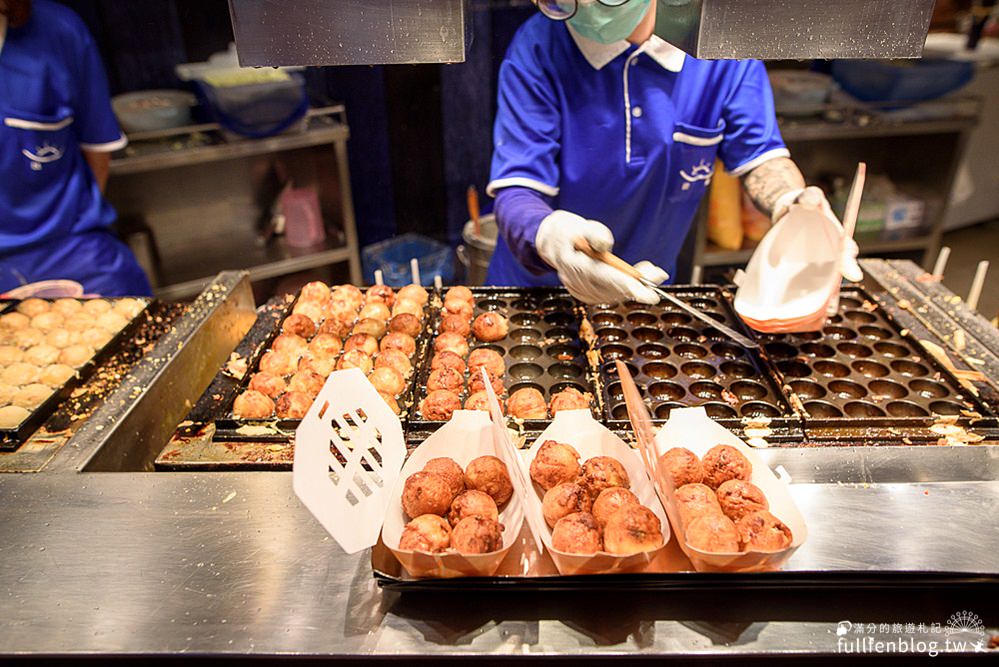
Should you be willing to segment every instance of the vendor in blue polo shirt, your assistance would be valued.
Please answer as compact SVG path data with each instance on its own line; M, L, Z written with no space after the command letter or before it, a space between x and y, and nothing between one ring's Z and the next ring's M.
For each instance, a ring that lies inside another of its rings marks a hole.
M111 152L126 145L110 106L107 80L95 44L79 17L66 7L47 0L0 0L0 293L26 283L52 279L72 279L82 284L86 292L107 295L147 295L151 292L147 278L127 247L110 231L116 212L101 196L108 177Z
M653 290L574 249L573 239L583 236L596 250L613 250L656 284L668 280L699 204L710 184L716 157L742 181L755 205L778 220L794 202L807 199L814 205L827 205L820 189L807 186L779 135L767 73L760 61L704 61L692 58L653 34L658 2L651 0L533 0L541 11L518 30L500 70L494 153L488 193L495 196L500 237L488 273L489 284L551 286L561 283L583 302L659 301ZM843 273L856 276L856 245L850 243Z

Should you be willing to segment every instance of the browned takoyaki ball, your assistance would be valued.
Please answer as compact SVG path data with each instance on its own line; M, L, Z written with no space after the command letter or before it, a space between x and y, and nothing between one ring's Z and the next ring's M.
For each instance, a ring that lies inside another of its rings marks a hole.
M480 490L491 496L498 506L502 506L511 496L513 492L512 482L506 467L500 459L494 456L486 455L472 460L467 466L465 471L466 485L467 489Z
M715 490L724 482L733 479L750 480L752 473L752 465L746 457L737 449L728 445L717 445L704 454L702 465L704 469L704 476L703 483Z
M649 509L639 504L624 507L609 517L603 529L603 540L604 550L610 553L623 556L658 549L663 543L661 520Z
M448 314L443 316L440 321L439 332L453 332L463 337L467 337L471 331L471 327L468 321L463 318L459 315Z
M402 506L407 516L414 517L424 514L434 514L443 517L447 512L455 496L445 478L437 473L421 471L409 476L405 481L402 494Z
M330 287L321 281L312 281L303 286L300 291L299 301L310 301L322 304L327 303L331 297Z
M465 286L452 286L447 291L444 298L445 302L449 300L454 299L466 302L470 304L474 302L474 297L470 289Z
M278 398L275 409L277 416L283 419L300 419L304 418L314 399L307 394L299 391L288 391Z
M365 318L357 321L352 329L352 334L363 334L378 339L385 335L387 329L384 321L373 318Z
M408 314L412 315L422 322L425 316L424 306L412 300L404 299L398 299L392 309L391 315L395 316L403 314Z
M466 555L491 553L502 549L503 545L502 531L503 527L497 520L475 515L464 518L453 527L452 532L451 545L458 553Z
M390 408L394 414L399 415L401 411L397 401L395 397L389 394L379 392L379 394L385 402Z
M445 332L438 335L434 343L434 348L435 352L450 351L463 358L467 356L469 352L468 344L465 337L453 332Z
M309 370L325 378L335 371L337 366L337 360L335 355L318 355L308 352L299 362L298 370Z
M452 298L445 300L444 309L445 313L459 316L466 321L471 321L473 314L473 306L471 302Z
M395 301L396 297L393 288L387 285L375 285L368 288L365 297L365 301L381 301L391 308Z
M478 375L478 369L484 367L491 378L502 378L505 373L505 363L502 355L495 350L485 347L473 349L468 356L468 367L470 372Z
M566 553L583 554L593 554L600 550L602 546L600 531L592 514L584 512L577 512L563 517L556 522L552 532L552 545L555 550Z
M428 553L440 553L450 548L451 527L442 517L432 514L425 514L413 518L404 528L400 539L399 550L414 551Z
M336 370L343 370L351 368L358 368L366 375L370 373L373 369L373 362L371 356L358 349L345 351L337 363Z
M637 497L629 490L622 487L612 487L603 490L593 502L592 512L599 526L603 528L611 516L623 508L632 505L639 505L640 503Z
M426 305L429 299L429 294L421 285L411 284L400 288L397 294L397 300L409 300L417 303L421 305Z
M760 510L743 515L735 524L742 549L748 551L773 552L782 550L790 546L793 540L792 531L782 522L767 510Z
M306 317L315 323L325 320L325 306L316 302L306 301L298 301L295 305L292 311L293 314L298 314Z
M507 411L510 416L522 419L547 419L547 407L544 397L539 390L532 387L524 387L513 392L507 402Z
M293 313L286 318L282 324L282 331L289 334L293 334L301 337L305 339L310 339L316 333L317 327L316 323L307 316L300 313Z
M378 391L397 396L403 392L406 386L405 380L399 372L392 368L383 366L379 368L375 368L368 377L369 381Z
M464 472L460 466L452 459L448 457L437 457L427 461L423 468L424 471L431 472L441 475L447 482L455 497L462 493L466 488Z
M293 392L301 392L311 399L315 399L325 383L325 377L309 369L301 369L293 375L288 384L288 391Z
M485 391L479 391L470 394L465 401L464 409L469 410L490 411L488 397ZM497 398L501 412L505 412L503 400L498 397Z
M703 484L689 484L681 487L675 491L675 499L681 525L686 528L694 519L707 514L723 514L714 491Z
M486 493L476 490L466 490L459 494L452 503L447 518L451 525L455 526L462 520L470 516L479 516L493 520L498 522L498 509L494 500Z
M717 499L723 513L731 519L736 522L744 516L751 513L769 509L769 504L762 490L750 482L742 480L730 480L720 485L716 492Z
M476 317L472 325L472 330L476 338L481 341L488 342L492 342L501 340L507 336L508 330L508 323L505 317L498 313L494 312L485 312Z
M360 308L364 300L363 294L360 289L353 285L339 285L331 292L331 300L344 302L350 305L355 312Z
M398 350L391 349L380 352L375 359L375 369L384 368L390 368L394 370L404 378L408 377L412 371L412 364L408 356Z
M262 371L253 375L248 385L249 389L260 392L273 399L277 397L286 390L286 383L283 377L274 375Z
M308 344L305 339L297 335L288 333L284 333L276 337L271 345L271 349L285 353L296 360L303 356L308 349Z
M485 391L485 381L480 369L475 372L470 374L468 386L471 393L475 393ZM489 380L494 392L497 396L503 395L505 389L502 378L494 378Z
M590 493L593 497L597 497L604 489L618 486L630 489L630 481L626 470L620 462L613 458L606 456L599 456L588 459L582 466L580 473L580 482Z
M264 419L270 417L274 412L274 403L267 395L255 390L250 389L243 392L235 399L232 410L235 417L242 419Z
M16 311L22 313L28 317L31 318L51 310L49 303L39 298L32 297L20 302L16 307Z
M337 337L331 334L320 333L313 338L308 345L308 352L315 356L330 356L334 357L339 354L342 348L341 340Z
M672 481L675 490L687 484L697 484L702 482L704 475L704 470L701 462L695 454L686 448L674 447L663 454L659 460L659 472Z
M530 465L530 478L546 491L561 483L573 481L577 478L581 470L578 451L570 445L551 440L547 440L542 443Z
M380 346L381 351L385 351L391 349L396 349L411 357L415 354L416 348L416 343L413 337L403 333L397 332L388 333L381 341Z
M567 515L578 512L591 512L593 504L592 499L587 491L581 486L573 482L564 482L553 487L546 492L543 498L542 506L544 519L550 527L554 527L558 520Z
M446 350L434 355L431 362L431 369L436 370L443 367L452 368L463 374L467 368L464 360L460 356L453 352Z
M297 355L293 356L287 352L271 349L262 356L259 364L260 370L274 375L285 376L294 373L297 367L299 358Z
M389 331L394 332L402 333L415 338L419 336L422 330L423 326L419 318L409 313L401 313L393 316L390 320L388 326Z
M353 334L344 341L344 351L359 350L371 357L378 353L378 341L372 336L365 334Z
M733 522L721 513L712 513L708 512L695 518L687 525L685 532L686 543L690 546L709 553L736 553L740 551L739 534Z
M549 409L552 416L562 410L588 409L593 401L593 396L588 392L581 392L572 387L567 387L553 396L550 401L549 405Z
M358 314L359 319L373 318L386 323L391 317L391 312L388 306L384 303L380 301L370 301L363 306Z
M327 318L320 326L318 330L318 334L327 334L335 337L341 339L349 335L356 317L351 316L350 319L342 319L334 317Z
M462 374L454 369L445 367L431 371L426 386L428 391L431 392L442 389L457 393L461 393L464 386L464 378Z
M423 400L420 407L420 412L424 419L432 421L447 421L451 419L454 411L461 408L460 398L453 392L446 390L436 390L428 394Z

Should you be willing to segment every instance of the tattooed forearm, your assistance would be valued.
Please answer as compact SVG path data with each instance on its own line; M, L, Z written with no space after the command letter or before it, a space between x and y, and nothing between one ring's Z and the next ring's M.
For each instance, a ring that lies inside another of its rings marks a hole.
M771 215L778 198L783 194L789 191L806 187L805 181L799 169L791 159L784 157L779 157L767 161L747 173L743 178L743 183L747 193L759 210L767 215Z

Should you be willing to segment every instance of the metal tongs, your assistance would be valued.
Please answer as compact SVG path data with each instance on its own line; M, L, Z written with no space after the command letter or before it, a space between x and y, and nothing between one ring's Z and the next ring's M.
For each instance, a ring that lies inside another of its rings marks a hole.
M585 238L574 238L574 248L595 260L602 262L616 269L637 280L654 291L660 298L695 318L710 325L738 344L748 349L759 349L759 344L713 318L700 310L691 306L662 289L654 283L646 279L635 267L608 251L600 252L594 250Z

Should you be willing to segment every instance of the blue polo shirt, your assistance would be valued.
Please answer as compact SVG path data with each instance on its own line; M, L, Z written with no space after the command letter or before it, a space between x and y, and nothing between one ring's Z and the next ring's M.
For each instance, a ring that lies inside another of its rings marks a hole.
M491 179L487 191L493 195L502 188L525 187L542 194L553 207L605 223L617 239L614 252L632 263L648 259L674 275L677 258L700 201L710 184L716 156L733 175L741 175L770 159L789 156L777 126L771 90L765 69L760 61L703 61L691 57L655 36L638 47L625 41L604 45L579 36L567 23L552 21L539 14L528 20L517 33L501 66ZM533 243L540 219L528 216L512 219L499 218L500 237L487 275L490 284L557 286L557 274L537 256Z

